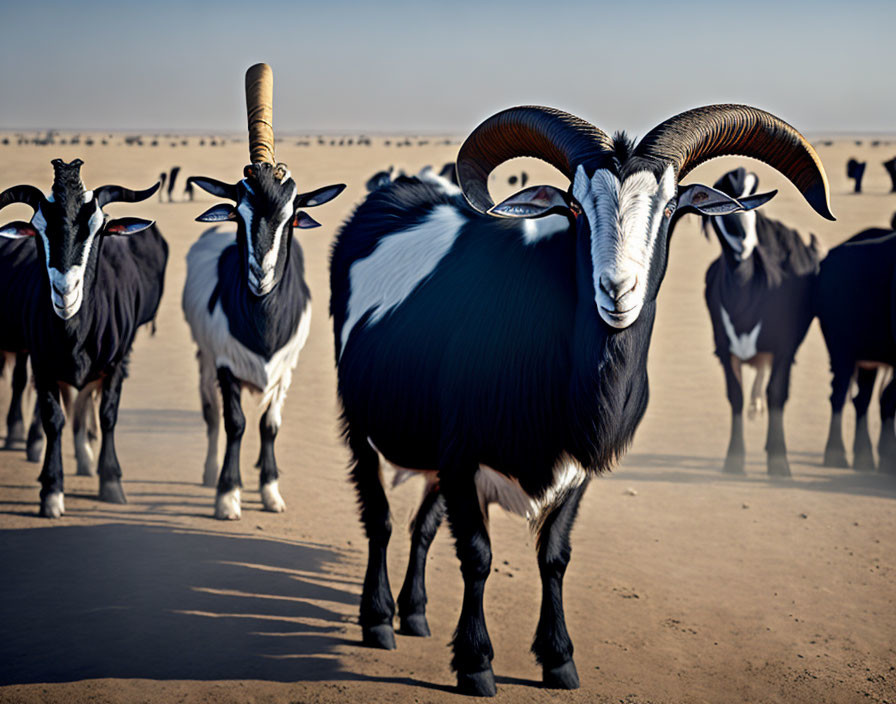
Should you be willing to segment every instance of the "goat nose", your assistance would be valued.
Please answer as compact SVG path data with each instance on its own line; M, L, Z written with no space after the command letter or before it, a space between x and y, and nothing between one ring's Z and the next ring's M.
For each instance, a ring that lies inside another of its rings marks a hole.
M637 275L624 275L618 279L602 274L600 278L600 288L610 299L616 302L635 289L638 283L638 279Z

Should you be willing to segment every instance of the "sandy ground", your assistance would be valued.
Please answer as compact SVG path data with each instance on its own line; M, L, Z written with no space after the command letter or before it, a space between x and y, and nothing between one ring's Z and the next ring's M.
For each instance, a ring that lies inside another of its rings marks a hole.
M157 336L139 335L116 434L129 504L117 507L96 502L97 479L75 477L70 439L66 438L66 516L55 523L37 517L39 466L27 463L22 452L0 453L0 700L19 702L411 702L456 701L447 645L459 612L462 580L446 530L435 541L428 570L431 639L398 638L397 652L362 649L355 617L367 552L345 470L347 455L338 438L331 326L326 314L328 249L336 228L362 196L365 178L389 163L413 169L450 160L456 147L437 144L397 148L377 137L371 147L299 146L290 138L277 147L302 188L346 181L347 193L313 213L325 227L301 233L316 313L285 409L278 449L287 514L263 513L251 464L258 446L253 402L245 396L249 427L243 448L245 492L243 520L228 524L212 519L213 491L200 486L205 439L199 406L194 348L179 308L186 250L204 228L192 219L215 201L202 193L195 202L109 206L110 213L155 217L172 248ZM730 479L720 473L730 423L721 370L711 351L710 323L703 301L703 275L720 246L703 238L693 217L681 223L673 242L650 355L651 403L629 455L615 472L591 484L574 532L574 552L566 583L566 610L583 688L572 693L539 689L540 672L528 650L538 617L539 585L532 541L524 521L493 509L494 572L486 591L486 612L494 647L499 701L680 702L896 702L896 479L820 466L828 419L829 376L826 353L816 323L799 353L785 419L794 479L772 482L765 476L764 419L747 424L748 476ZM247 156L241 140L212 148L191 137L187 148L124 146L117 135L108 146L0 146L0 188L24 181L49 189L52 157L83 158L88 187L110 182L143 188L176 163L187 173L237 180ZM785 181L757 163L763 186L782 188L766 211L831 246L867 226L888 224L896 203L881 163L896 153L896 141L876 147L841 138L818 149L831 177L836 224L818 219ZM397 526L389 555L393 589L399 588L409 547L404 526L422 487L410 481L390 494ZM852 155L869 160L864 196L849 195L844 163ZM689 178L709 183L739 161L730 158L703 166ZM3 222L30 215L19 206L3 211ZM0 404L5 413L9 386L3 381ZM852 416L847 412L846 437L851 444Z

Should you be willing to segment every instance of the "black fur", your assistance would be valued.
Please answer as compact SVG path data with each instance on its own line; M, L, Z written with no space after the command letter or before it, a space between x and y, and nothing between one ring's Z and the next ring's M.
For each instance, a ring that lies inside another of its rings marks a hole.
M162 293L168 246L155 226L130 236L98 235L86 266L83 302L78 313L64 321L53 312L43 249L40 237L0 241L0 349L30 352L42 419L48 442L41 478L41 499L63 490L62 460L58 439L65 421L60 404L59 383L79 389L96 380L102 380L101 422L104 433L99 462L100 499L124 501L120 486L121 471L114 449L113 434L122 380L126 373L125 365L138 327L154 319ZM91 203L83 204L83 188L78 173L79 161L61 167L57 160L53 187L54 203L40 207L47 222L47 235L52 244L65 232L83 232ZM50 262L64 262L71 254L70 247L51 248Z
M386 572L385 553L391 531L387 502L378 474L379 460L366 439L397 466L436 471L465 581L464 602L454 642L454 664L462 692L493 694L492 651L482 612L482 595L492 559L488 535L473 482L479 465L485 465L517 480L527 495L540 498L553 483L555 467L570 457L592 474L610 469L628 446L648 404L647 351L655 313L655 297L665 272L670 218L663 220L649 273L648 294L639 318L621 331L606 325L596 311L590 247L590 226L582 215L566 230L525 245L520 221L497 219L474 212L460 196L450 196L423 178L400 178L370 194L339 232L331 255L331 303L345 437L353 455L352 473L371 550L360 607L365 641L389 647L394 606ZM372 254L382 238L422 223L436 206L452 206L464 221L451 249L400 306L369 327L360 319L342 350L341 339L350 293L350 266ZM568 559L568 538L581 492L575 492L542 524L540 561L547 603L534 647L549 686L578 686L560 600L562 563ZM418 516L419 533L400 600L403 629L410 615L422 615L425 598L418 564L437 525L435 503L427 499ZM633 169L630 140L620 135L614 169L619 173ZM660 165L639 160L638 167L661 173Z
M875 370L857 368L858 361L896 366L896 232L873 228L859 233L831 250L821 265L814 292L814 306L828 350L833 375L831 399L832 417L824 463L829 466L848 466L842 435L842 409L854 374L858 375L859 393L854 400L857 414L857 425L854 449L854 465L856 469L873 469L874 465L866 415L875 376ZM896 473L896 432L893 425L896 412L896 380L891 380L884 390L880 402L882 429L878 447L881 471Z
M271 292L262 297L255 296L248 288L246 273L246 257L240 254L238 243L226 248L221 254L218 267L218 284L209 302L209 311L220 300L231 334L249 349L268 360L295 335L302 315L311 299L311 295L304 278L304 267L302 249L290 234L287 243L288 260L279 283Z

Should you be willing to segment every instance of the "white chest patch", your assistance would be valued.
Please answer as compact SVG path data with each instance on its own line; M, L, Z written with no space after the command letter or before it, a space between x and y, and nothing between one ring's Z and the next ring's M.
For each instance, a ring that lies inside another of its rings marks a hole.
M368 325L374 324L399 305L423 282L428 278L445 255L449 252L466 220L460 212L450 205L438 205L425 221L414 227L383 237L369 256L353 263L349 271L350 292L345 321L341 331L341 350L344 350L350 334L361 318L369 311Z
M762 324L761 320L751 331L739 335L735 329L729 315L723 306L720 306L723 325L727 336L729 340L729 349L731 354L745 361L751 359L757 355L757 348L758 338Z

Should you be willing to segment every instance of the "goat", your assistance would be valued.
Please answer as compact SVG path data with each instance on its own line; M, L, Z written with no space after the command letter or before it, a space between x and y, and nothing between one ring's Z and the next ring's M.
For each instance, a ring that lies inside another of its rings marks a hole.
M867 163L865 162L860 162L851 157L847 163L847 177L854 180L854 193L858 194L861 193L862 186L862 182Z
M896 157L882 163L885 169L890 177L891 181L891 193L896 193Z
M215 205L196 219L201 222L235 221L237 227L235 235L210 229L189 249L182 307L198 350L202 409L207 426L208 447L203 478L205 486L217 486L215 516L221 520L241 518L239 450L245 423L239 400L243 386L261 393L261 450L259 459L261 496L265 510L281 513L286 507L278 489L278 473L273 446L281 421L281 412L292 374L309 331L311 310L310 292L304 279L304 265L301 247L293 237L293 228L307 228L319 225L300 209L319 205L336 197L345 187L339 184L300 195L287 167L273 161L273 132L271 128L271 74L268 65L259 64L250 68L246 76L247 105L249 113L251 164L244 169L244 178L233 185L205 177L190 177L190 181L207 192L237 203ZM220 414L217 385L221 388L227 444L223 465L217 479L217 446Z
M762 412L762 395L766 393L768 402L767 469L769 475L790 476L783 422L783 410L789 394L790 371L797 351L807 332L812 319L812 285L820 260L817 241L813 235L809 246L805 245L796 231L753 210L725 215L703 217L704 232L714 231L722 249L722 255L710 265L706 275L705 297L712 324L716 355L722 364L732 417L730 438L724 466L724 472L744 474L745 454L743 415L743 365L753 366L756 371L748 412L750 418ZM713 186L745 205L766 202L774 193L757 195L758 177L739 167L725 174Z
M453 645L453 664L460 692L493 696L492 649L484 621L481 599L492 562L485 509L491 499L514 511L529 513L538 534L537 551L542 583L542 610L533 646L546 686L572 688L579 685L562 609L562 581L569 558L569 532L590 477L610 468L627 448L647 405L646 361L658 290L666 269L668 237L676 218L689 210L708 215L733 213L749 206L704 185L677 186L680 179L701 162L720 155L741 154L764 160L785 173L821 215L831 218L826 177L815 151L798 132L775 116L747 106L722 105L695 109L662 122L636 146L623 133L612 138L582 119L548 107L510 108L486 120L465 141L457 157L458 181L469 204L422 179L405 179L371 193L338 233L331 255L330 284L338 384L344 433L370 554L359 607L363 641L373 647L394 648L394 606L386 568L386 551L391 532L388 502L380 476L380 455L395 466L425 474L438 489L454 536L464 582L463 605ZM499 164L518 156L538 157L554 165L572 182L569 191L533 185L495 206L488 192L488 176ZM400 615L405 623L426 613L421 578ZM419 563L426 546L416 543L412 560Z
M30 223L15 221L0 228L1 236L15 238L0 258L0 349L30 353L42 423L47 440L40 480L41 516L56 518L64 513L63 477L60 439L65 418L60 403L60 386L67 385L81 391L101 389L100 414L102 441L98 463L100 501L125 503L114 439L120 396L134 335L139 326L155 317L162 291L168 246L151 221L131 217L107 221L102 207L111 202L139 202L152 196L159 186L136 192L115 185L86 191L80 177L81 159L68 163L55 159L52 193L47 197L35 186L15 186L0 194L0 208L15 202L25 203L35 211Z
M848 467L842 433L842 411L852 379L857 380L858 392L853 400L857 417L854 445L854 470L874 470L874 461L867 420L867 413L878 368L896 366L896 231L896 214L889 228L870 228L859 233L832 249L822 262L814 291L814 307L829 354L832 375L830 403L832 415L824 456L824 466ZM881 472L896 473L896 431L893 426L896 415L896 379L891 379L884 387L880 399L881 433L878 446Z
M168 199L168 203L173 202L173 195L175 187L176 180L178 176L180 170L180 166L175 166L171 168L170 173L168 180L167 193Z

